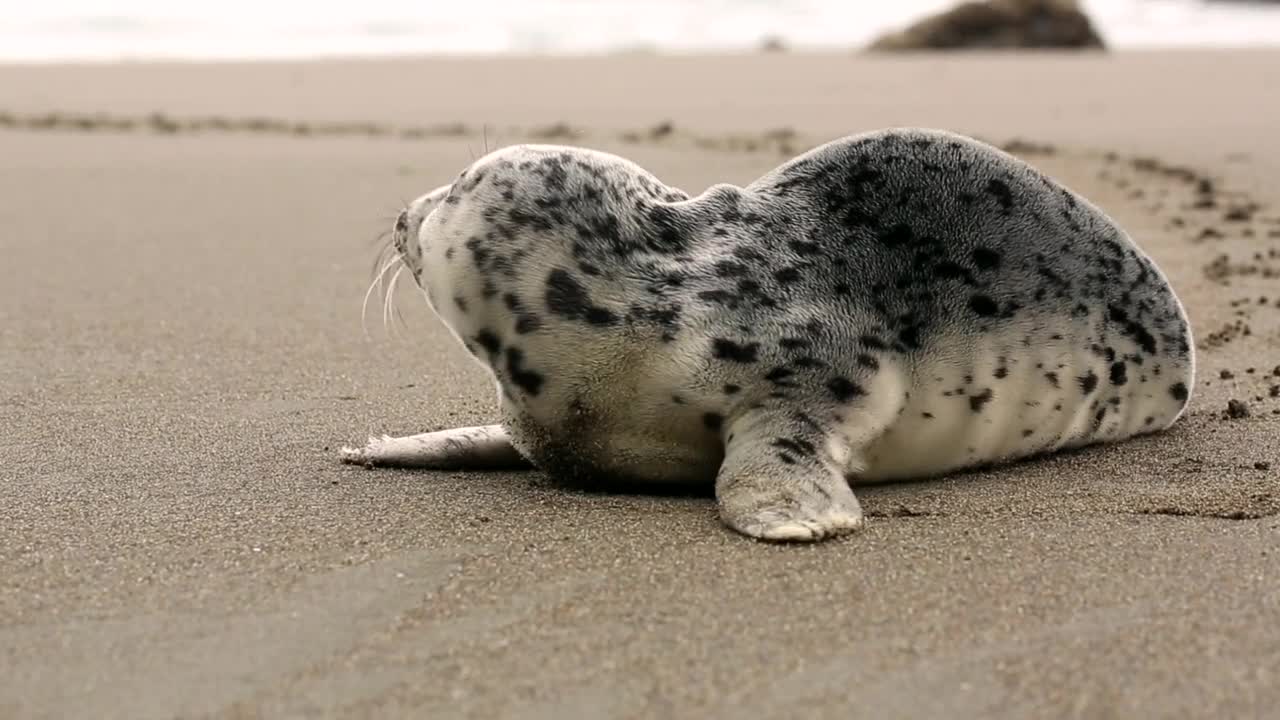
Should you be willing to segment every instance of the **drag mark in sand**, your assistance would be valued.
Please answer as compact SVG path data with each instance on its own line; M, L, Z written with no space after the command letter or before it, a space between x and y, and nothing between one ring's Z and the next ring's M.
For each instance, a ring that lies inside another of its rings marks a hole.
M239 117L216 115L181 117L157 111L143 115L124 115L101 112L75 112L53 111L34 113L18 113L0 110L0 130L83 133L132 133L165 136L212 134L243 134L284 136L302 139L353 137L409 141L449 138L480 137L495 130L487 126L479 128L458 122L421 126L399 126L367 121L317 122L253 116ZM505 136L529 141L570 143L606 140L627 144L684 145L717 152L772 153L791 157L802 149L822 144L825 139L803 136L791 127L776 128L754 133L700 134L683 130L668 119L645 128L612 132L596 132L561 122L535 127L507 127L498 131ZM1000 146L1007 152L1017 155L1052 155L1058 151L1054 146L1022 139L1014 139Z

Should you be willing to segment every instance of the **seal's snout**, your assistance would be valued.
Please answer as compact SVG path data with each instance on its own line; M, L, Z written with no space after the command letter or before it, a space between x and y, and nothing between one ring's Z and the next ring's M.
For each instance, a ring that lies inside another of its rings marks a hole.
M408 242L409 220L409 210L407 209L400 212L395 222L392 235L395 248L398 253L403 257L406 253Z
M398 254L406 261L410 260L416 253L416 243L411 242L411 227L412 223L410 209L401 210L396 220L393 231L393 243Z
M424 223L442 202L451 188L451 184L438 188L416 199L398 215L394 228L394 234L396 248L403 262L413 273L420 281L424 253L428 250L422 244L426 241L421 236Z
M409 208L399 213L394 226L393 237L394 245L402 263L408 268L415 278L419 278L421 267L421 251L417 238L418 230L421 224L421 219Z

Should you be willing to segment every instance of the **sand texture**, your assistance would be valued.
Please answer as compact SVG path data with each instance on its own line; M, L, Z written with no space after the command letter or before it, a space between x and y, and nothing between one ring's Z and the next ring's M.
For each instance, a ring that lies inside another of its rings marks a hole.
M519 718L1276 717L1280 706L1280 164L1279 52L932 57L770 56L0 68L0 620L0 718L346 717ZM793 153L834 136L891 125L946 127L1005 145L1106 209L1158 260L1187 306L1198 338L1199 371L1190 413L1169 432L1133 442L929 482L862 489L870 524L856 536L815 546L772 546L743 539L720 526L711 498L578 494L536 474L370 471L338 464L335 450L372 432L409 433L494 420L490 383L411 292L398 296L406 327L391 339L373 309L366 340L359 317L377 237L405 200L451 179L484 146L533 140L583 144L623 153L691 192L717 182L746 183Z

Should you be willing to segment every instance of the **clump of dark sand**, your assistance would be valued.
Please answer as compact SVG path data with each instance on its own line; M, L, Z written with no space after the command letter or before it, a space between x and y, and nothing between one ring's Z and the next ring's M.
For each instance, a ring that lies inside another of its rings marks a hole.
M1227 405L1226 416L1232 419L1242 419L1250 416L1250 410L1248 406L1245 402L1235 399L1230 399Z

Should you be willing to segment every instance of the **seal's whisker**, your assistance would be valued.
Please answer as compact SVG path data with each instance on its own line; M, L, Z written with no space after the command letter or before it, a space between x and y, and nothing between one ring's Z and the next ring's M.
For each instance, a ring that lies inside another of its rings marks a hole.
M391 298L390 304L393 329L397 321L401 329L407 329L407 325L400 311L397 300L394 295L396 291L398 279L401 273L407 266L402 264L401 268L396 273L391 280L389 294Z
M389 324L389 308L393 301L396 283L402 268L398 268L392 273L381 302L382 307L381 310L382 322L384 331L393 334L392 329Z
M399 308L398 303L394 303L393 306L394 320L399 323L400 327L404 330L408 330L407 322L405 320Z
M372 246L380 245L387 241L392 232L392 229L384 229L390 226L393 221L394 223L394 218L391 218L390 221L382 223L384 227L368 244Z
M386 242L379 250L373 270L378 272L382 268L386 261L393 257L398 257L399 252L395 244L393 234L388 234Z
M394 291L394 282L399 270L393 273L385 291L381 298L381 319L384 332L390 334L388 323L388 306L391 301L391 298Z
M388 271L401 260L398 254L393 258L387 262L377 274L367 289L362 305L361 322L364 335L367 341L370 339L367 327L367 308L375 288L379 287L382 280Z
M366 340L370 339L367 327L367 309L369 301L372 296L374 291L379 285L386 272L394 265L395 261L393 260L385 264L380 272L378 272L371 282L367 290L362 303L361 321L362 325L362 329Z
M395 244L393 235L392 238L382 250L379 255L379 263L389 260L392 263L399 262L402 258L399 250ZM379 286L380 291L384 289L384 285L380 283ZM381 274L385 275L385 266Z
M393 320L396 311L395 304L395 293L398 280L405 268L406 267L402 264L393 275L388 284L388 290L384 300L384 304L383 319L384 327L393 338L398 338Z
M385 329L385 305L388 294L388 285L385 273L380 277L379 284L379 291L381 294L381 299L384 306L384 331ZM392 262L399 259L399 255L397 254ZM394 278L394 273L391 274Z

